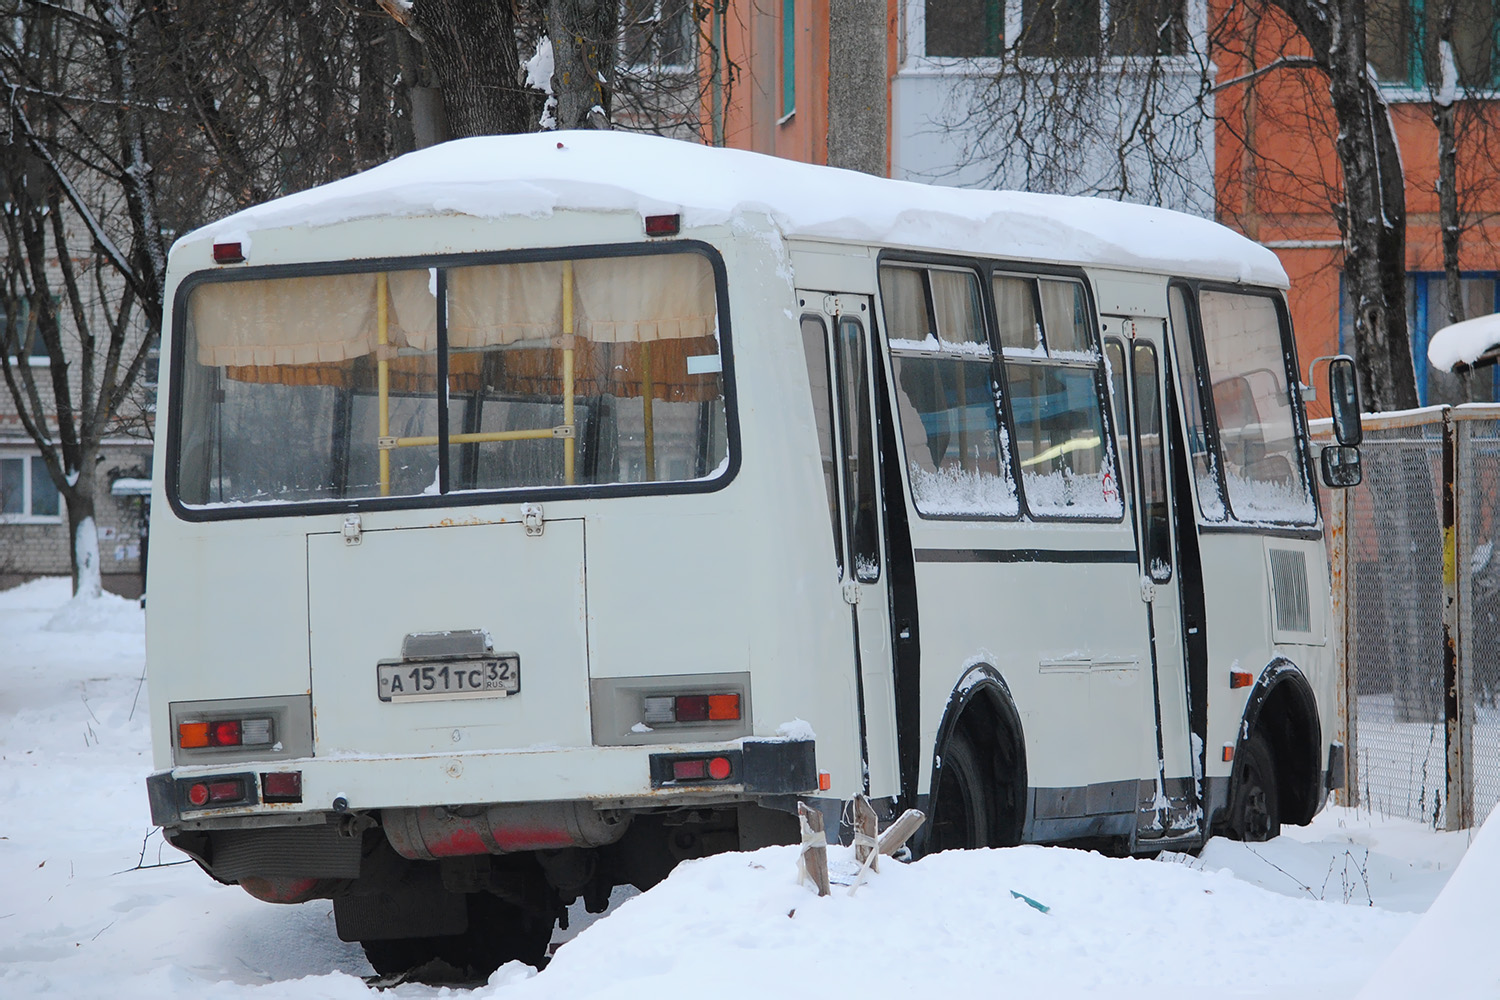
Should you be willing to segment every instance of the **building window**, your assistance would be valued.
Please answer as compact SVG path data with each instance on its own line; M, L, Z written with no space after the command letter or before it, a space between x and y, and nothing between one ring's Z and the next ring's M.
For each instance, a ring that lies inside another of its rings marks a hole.
M0 456L0 521L60 521L60 496L40 456Z
M795 19L795 0L783 0L782 8L781 41L781 121L790 118L795 111L796 104L795 39L796 32Z
M1439 48L1439 20L1449 0L1370 0L1368 10L1367 57L1382 82L1421 89L1427 87L1429 78L1441 79ZM1452 39L1459 84L1464 88L1488 90L1500 85L1500 59L1496 55L1497 10L1492 0L1454 0Z
M929 57L964 58L998 57L1006 54L1007 24L1011 35L1011 51L1025 57L1064 59L1089 59L1103 57L1146 57L1184 55L1188 52L1187 0L924 0L920 24L924 54Z
M15 338L25 342L27 356L31 365L46 365L50 363L50 354L41 333L39 324L35 322L31 312L29 300L22 298L17 303L18 307L13 318L0 304L0 327L3 331L4 343L9 344ZM20 355L11 353L12 360ZM54 303L60 302L59 298L54 296ZM14 326L10 325L14 319Z
M925 0L925 51L928 56L947 57L994 57L1002 54L1004 45L1004 12L1002 0Z
M1077 58L1097 55L1100 50L1100 0L1022 0L1023 26L1018 43L1022 55L1058 58Z
M641 69L690 69L695 61L694 29L690 0L624 0L621 17L621 62L623 66Z
M1427 349L1431 336L1447 325L1447 289L1445 276L1440 273L1413 273L1407 277L1407 316L1412 345L1419 405L1453 405L1465 402L1500 402L1500 366L1476 369L1468 377L1468 389L1465 393L1462 377L1430 366L1427 359ZM1474 274L1461 278L1461 292L1464 318L1469 319L1497 312L1500 283L1495 274ZM1340 325L1340 351L1352 352L1354 312L1346 281L1341 278Z

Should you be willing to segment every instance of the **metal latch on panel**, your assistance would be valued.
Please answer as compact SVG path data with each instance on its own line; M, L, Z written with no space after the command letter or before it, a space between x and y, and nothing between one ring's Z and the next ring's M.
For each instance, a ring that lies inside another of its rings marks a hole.
M825 295L823 298L823 310L827 315L834 316L838 316L842 314L842 310L840 301L838 297L833 295Z
M854 582L846 582L843 587L843 597L847 604L854 605L860 604L861 589L858 583Z
M1153 580L1144 575L1140 577L1140 596L1142 601L1146 603L1150 603L1154 602L1156 594L1156 586Z
M362 538L362 525L361 516L356 513L346 515L342 527L342 536L346 545L352 546L361 544Z
M522 519L527 536L541 536L544 531L544 515L542 505L533 503L523 504L521 509Z

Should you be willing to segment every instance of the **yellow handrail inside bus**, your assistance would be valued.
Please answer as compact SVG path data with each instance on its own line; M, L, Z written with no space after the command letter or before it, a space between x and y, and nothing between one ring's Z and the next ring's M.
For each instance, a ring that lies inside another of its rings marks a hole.
M380 494L387 497L390 493L390 452L385 443L389 437L389 373L386 348L389 342L387 275L382 272L377 275L377 369L379 460Z
M561 426L516 430L449 434L449 444L481 443L556 438L563 439L565 483L572 486L576 479L575 405L573 269L572 261L563 261L562 301L563 421ZM390 451L396 448L438 445L439 439L437 435L390 437L389 416L389 373L387 356L389 343L388 280L384 272L377 275L377 334L378 440L381 496L390 495ZM652 446L650 435L650 402L647 398L647 448L649 457ZM646 345L648 364L647 384L649 389L649 345Z
M565 484L572 486L575 482L576 445L572 433L574 422L574 360L573 265L571 261L563 261L562 313L563 317L563 426L569 429L564 440L564 462Z

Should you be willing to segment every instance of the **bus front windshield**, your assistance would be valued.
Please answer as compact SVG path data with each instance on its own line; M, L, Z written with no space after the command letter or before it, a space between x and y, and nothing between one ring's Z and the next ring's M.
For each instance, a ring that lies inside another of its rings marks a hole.
M177 498L186 506L292 503L489 490L681 482L714 478L728 469L727 413L713 267L700 252L650 254L201 282L187 295L177 385Z

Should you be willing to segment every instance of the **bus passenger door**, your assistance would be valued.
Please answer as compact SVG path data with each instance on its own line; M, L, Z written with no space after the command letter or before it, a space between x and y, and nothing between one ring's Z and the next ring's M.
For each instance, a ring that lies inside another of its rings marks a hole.
M1121 428L1128 427L1141 592L1151 644L1156 705L1158 776L1153 794L1142 794L1137 816L1138 841L1168 840L1197 833L1198 787L1194 777L1195 758L1189 726L1187 665L1183 635L1178 536L1183 527L1175 522L1170 467L1171 437L1165 415L1165 322L1159 319L1106 317L1104 322L1117 404Z
M886 527L878 458L873 389L875 353L871 349L871 298L867 296L798 290L800 321L824 455L824 468L839 564L838 586L850 611L851 637L856 663L865 787L873 797L895 796L899 790L897 760L889 586L884 556ZM819 391L820 381L829 388L825 395Z

